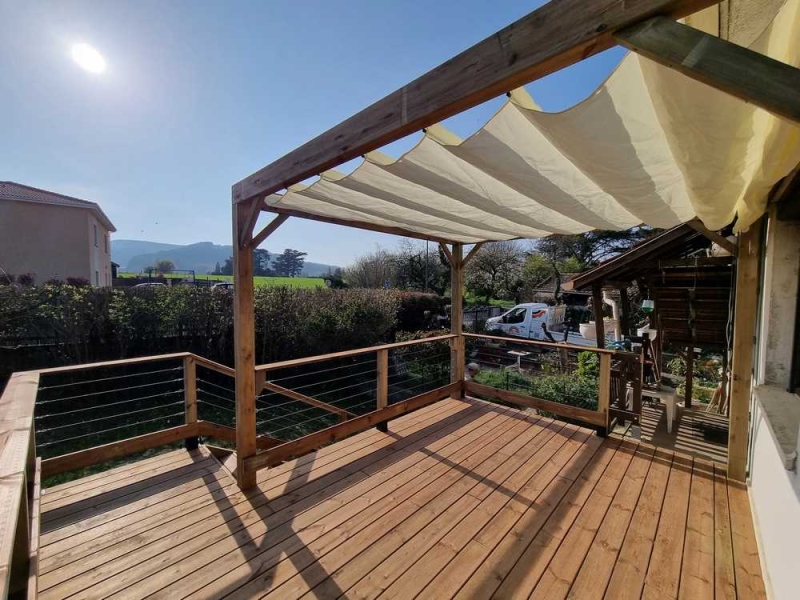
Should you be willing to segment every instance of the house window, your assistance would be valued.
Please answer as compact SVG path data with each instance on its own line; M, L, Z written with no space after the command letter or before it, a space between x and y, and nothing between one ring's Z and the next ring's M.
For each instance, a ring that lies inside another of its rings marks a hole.
M105 252L107 255L109 252L109 234L105 234L104 236L104 240Z
M93 225L94 243L95 247L98 247L98 239L97 226L98 225L94 224Z
M99 282L99 271L96 270L95 273L95 285L99 287L100 283Z

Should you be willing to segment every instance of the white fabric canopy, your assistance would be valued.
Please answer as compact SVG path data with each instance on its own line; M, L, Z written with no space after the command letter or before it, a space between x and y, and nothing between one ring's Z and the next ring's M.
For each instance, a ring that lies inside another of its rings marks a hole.
M268 196L266 204L318 216L406 230L417 234L465 243L583 232L594 229L623 230L642 223L665 229L698 216L708 228L716 230L728 225L738 213L737 229L745 229L764 212L769 190L800 162L800 127L635 54L629 54L603 85L584 101L562 113L544 113L524 90L517 90L480 131L463 141L440 125L429 128L420 143L396 161L376 151L348 176L331 170L310 186L294 185L285 194ZM749 46L753 50L792 65L800 67L800 0L788 0L765 31Z

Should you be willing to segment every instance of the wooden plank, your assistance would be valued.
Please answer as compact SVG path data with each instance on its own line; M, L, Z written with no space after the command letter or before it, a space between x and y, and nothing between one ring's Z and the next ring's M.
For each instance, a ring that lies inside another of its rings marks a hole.
M650 462L645 460L633 461L639 448L626 446L622 446L582 508L574 524L559 544L548 565L547 570L543 573L531 595L531 600L545 598L549 599L566 598L569 591L570 582L574 581L595 536L602 523L613 500L617 497L619 489L632 463L637 467L635 482L632 488L636 489L636 484Z
M255 367L255 333L253 259L249 236L245 233L245 225L253 203L261 202L260 198L239 204L234 203L232 208L234 291L234 342L236 418L236 475L239 485L243 490L252 487L256 484L256 474L246 466L246 461L257 454Z
M38 592L39 559L41 518L40 512L41 502L41 459L37 458L31 489L30 498L30 516L29 551L28 562L29 568L27 586L27 596L29 600L35 600Z
M377 353L377 382L376 386L377 392L377 409L382 409L388 407L388 377L389 373L388 358L388 350L379 350Z
M339 415L341 422L356 416L354 414L330 404L306 395L284 387L269 381L264 381L263 388L278 394L291 398L295 400L321 409Z
M291 368L335 359L355 357L376 352L380 350L388 350L422 344L446 341L450 340L455 336L451 334L446 334L427 338L399 342L332 353L259 365L256 367L256 371L269 371L287 368Z
M599 284L592 287L592 304L595 323L596 344L598 348L605 348L605 336L603 314L603 298L601 286Z
M463 335L463 301L464 279L463 254L463 244L455 243L452 245L451 266L451 308L450 312L451 328L451 334L458 336L451 340L451 353L450 376L451 382L464 382L465 360L465 345ZM463 397L463 387L459 386L450 397L457 398Z
M715 597L719 600L733 600L737 597L733 555L730 512L728 500L727 479L725 472L725 467L714 464L714 512L715 542L714 547Z
M196 364L214 371L231 377L235 377L235 369L226 366L197 355L192 355Z
M567 349L568 350L574 350L584 352L591 352L599 354L615 354L616 351L608 349L577 346L569 344L546 342L536 340L532 340L520 338L510 338L481 334L465 333L462 336L475 339L483 339L508 343L538 346L548 349L559 350Z
M294 575L289 581L274 590L274 596L280 598L300 596L304 588L311 587L318 598L332 597L334 588L347 589L365 572L402 546L400 564L407 566L402 572L418 593L432 574L421 567L431 566L431 560L441 560L444 554L436 552L445 542L436 540L452 532L452 528L463 524L465 515L471 515L477 520L489 517L476 512L476 507L500 485L506 486L513 494L514 483L506 483L514 471L513 465L521 465L556 435L561 426L551 422L545 427L519 420L513 427L499 436L480 454L474 454L468 459L455 462L460 468L450 468L442 478L381 518L347 539L343 544L329 547L319 554L317 563L322 569L307 568ZM390 587L381 595L386 598L398 597L413 598L417 593L404 589L400 591ZM422 545L410 546L413 542L403 545L404 540L422 541ZM501 452L504 445L508 446L509 454ZM431 530L435 531L433 538L425 534ZM418 561L409 569L409 562Z
M42 469L43 477L47 477L129 455L149 449L183 440L198 435L197 424L183 425L135 437L56 457L46 459L42 461Z
M556 508L539 531L523 538L524 551L517 562L510 569L493 596L499 598L528 598L557 550L600 480L614 462L616 472L620 459L626 459L623 454L617 454L620 444L619 440L606 440L587 467L570 487L568 492L557 504Z
M198 421L198 435L211 437L228 442L236 442L236 432L235 428L222 425L206 421ZM256 442L258 449L270 449L285 442L283 440L266 435L260 435L256 437Z
M65 366L33 370L29 373L48 374L54 374L71 372L99 368L116 367L172 360L183 359L192 354L184 351L178 353L164 354L133 358Z
M62 597L96 584L92 591L96 594L107 594L114 590L120 590L185 558L190 557L201 564L214 560L215 554L208 550L202 550L217 542L225 545L223 553L237 548L249 540L253 544L260 544L269 530L271 544L281 544L279 552L288 551L286 539L292 539L298 532L346 505L355 501L370 503L381 497L367 492L388 479L412 480L420 473L432 472L431 468L413 468L415 463L424 461L432 466L437 465L438 460L418 451L400 460L391 459L372 477L365 477L364 472L353 472L335 486L327 485L314 490L310 495L279 495L270 504L277 511L271 514L262 512L270 496L257 491L246 501L212 516L204 515L203 510L172 523L169 529L155 532L155 542L150 535L134 541L134 548L150 543L146 559L130 553L132 544L121 544L110 557L117 557L98 570L84 561L80 566L83 575L65 580L63 576L53 580L57 585L49 589L42 597ZM410 448L418 449L425 447L439 454L447 444L470 446L470 436L462 436L455 431L449 439L434 441L429 437L415 440ZM164 570L162 581L171 582L179 575L175 570ZM361 503L352 514L363 518L363 512L357 508L369 505ZM182 569L194 570L187 563ZM151 585L156 582L148 579L146 584ZM187 520L196 523L189 527Z
M260 245L286 221L289 219L289 215L279 214L255 236L253 238L249 246L253 250L257 249Z
M194 573L172 587L183 590L186 584L196 591L191 597L221 596L247 582L236 594L243 595L265 589L274 589L311 564L316 558L328 553L348 538L347 545L367 546L388 528L387 522L413 514L425 498L451 492L455 481L464 474L448 467L436 458L446 458L449 462L464 465L472 461L486 460L499 443L498 437L505 438L516 420L501 417L492 421L490 426L482 426L469 435L467 441L458 440L448 445L446 449L436 449L436 455L425 458L417 467L418 475L397 488L397 477L380 484L369 495L378 495L367 507L358 510L363 496L324 518L324 528L319 526L298 532L299 539L274 545L266 552L247 553L245 557L248 561L231 570L231 559L242 560L236 555L225 557L225 564L215 560L214 568L218 573L203 573L203 577L211 586L200 589ZM317 578L320 572L313 568L307 576ZM168 587L161 596L168 597ZM286 594L288 588L284 586L282 593Z
M610 427L610 406L611 384L611 356L607 354L600 354L600 374L598 384L598 403L597 412L603 416L603 426L605 429L604 434L607 433Z
M691 345L686 348L686 364L685 385L684 402L685 408L690 409L692 403L694 368L694 346Z
M593 458L604 441L595 436L585 441L558 474L536 498L531 498L532 502L501 540L494 547L454 597L461 600L487 600L493 596L498 587L517 562L529 543L536 536L562 499Z
M196 363L192 356L183 358L184 393L185 407L185 421L187 424L197 422L197 386Z
M475 256L480 250L484 245L483 241L475 244L466 256L464 257L462 265L465 269L469 263Z
M569 596L584 599L602 599L612 574L651 466L655 448L640 445L616 493L612 503L599 526L597 533L569 590ZM574 550L570 550L571 557L574 561Z
M584 422L592 425L605 426L605 415L589 410L573 406L536 398L508 390L504 390L488 386L471 381L464 381L464 388L467 393L494 398L528 408L548 411L564 417Z
M379 423L437 401L450 395L460 384L451 383L380 410L372 412L283 444L265 452L254 456L248 459L248 468L254 471L278 464L290 458L307 453L319 447L342 439L359 431L373 427Z
M800 70L791 66L694 28L664 17L654 17L616 33L614 37L622 45L646 57L694 79L796 123L800 123Z
M717 3L712 0L641 0L632 3L615 0L558 0L549 3L501 30L321 135L234 185L232 193L234 203L241 203L264 197L441 121L447 118L614 46L614 32L656 15L678 18Z
M606 590L606 597L622 600L635 600L640 599L655 540L674 454L658 448L654 454L649 472L619 554Z
M444 243L440 243L439 246L446 258L448 263L452 269L453 263L453 256L449 248L448 249L448 244Z
M731 524L731 530L737 597L746 598L767 598L762 575L758 549L756 541L752 515L746 484L728 479L728 495Z
M36 465L35 450L33 443L33 417L39 378L38 373L13 373L0 396L0 597L5 598L11 593L23 593L28 582L30 542L27 478L35 474L30 468L31 464Z
M662 511L643 591L642 598L646 600L652 598L676 598L678 593L685 535L692 473L692 459L681 455L675 455L673 462Z
M680 598L715 599L715 561L714 557L715 535L714 510L714 470L712 462L695 459L693 468L685 539L681 572L679 594Z
M756 317L758 304L762 227L762 220L750 226L747 232L740 234L737 264L735 302L733 321L733 341L729 406L728 469L728 478L737 481L744 481L746 476L751 384L752 380L755 329L758 321Z
M597 448L603 442L586 429L578 429L575 434L559 447L555 453L549 454L547 447L541 449L529 462L536 468L530 469L526 464L520 471L530 476L528 480L504 506L485 523L470 541L465 544L445 567L439 571L427 586L426 591L431 594L439 593L439 597L448 597L453 594L446 592L462 589L467 580L484 562L491 552L502 540L530 507L540 498L542 493L571 462L576 453L585 445L590 444ZM515 487L515 475L503 484L504 490L496 489L492 495L502 494L508 496ZM487 519L480 511L477 520L470 515L469 522L469 529L476 529L475 520L479 523ZM491 514L491 510L487 507L491 499L487 499L477 510ZM459 526L463 526L468 522L463 520ZM554 439L548 446L557 444ZM584 459L588 462L589 454Z

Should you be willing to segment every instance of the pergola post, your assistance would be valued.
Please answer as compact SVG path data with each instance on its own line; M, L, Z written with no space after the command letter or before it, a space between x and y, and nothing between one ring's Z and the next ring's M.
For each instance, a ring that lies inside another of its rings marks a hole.
M245 461L257 453L256 439L255 382L255 334L253 260L251 213L254 201L243 203L233 203L233 266L234 288L234 336L236 423L236 476L239 487L244 489L256 486L256 472L247 470Z
M463 301L464 267L463 244L454 242L448 259L451 264L451 333L458 336L451 341L451 382L464 381L465 357L465 346L463 334ZM451 394L452 398L459 399L463 397L463 386Z
M729 429L727 474L729 478L738 481L744 481L746 476L750 399L753 367L754 339L756 325L759 288L759 275L762 229L760 220L750 226L749 230L739 235L738 252L736 266L736 282L734 316L733 343L731 358L732 363L729 404Z
M622 334L626 337L631 336L630 306L629 296L626 287L620 285L619 291L621 302L622 315L621 316L621 326Z
M605 336L603 318L603 306L602 289L600 285L594 285L592 289L593 309L595 321L597 348L605 348Z

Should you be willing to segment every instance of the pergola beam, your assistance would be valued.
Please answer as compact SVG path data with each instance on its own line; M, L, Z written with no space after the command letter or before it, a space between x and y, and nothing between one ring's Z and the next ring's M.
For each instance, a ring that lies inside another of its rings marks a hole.
M687 225L711 241L715 243L725 250L729 252L732 256L736 256L737 252L737 248L736 244L732 242L717 232L711 231L699 220L695 219L687 222Z
M715 4L720 0L639 0L635 2L621 2L617 0L553 0L365 109L233 186L233 202L238 203L264 197L413 133L614 46L616 32L655 16L679 18Z
M800 123L800 69L667 18L655 17L615 33L614 37L620 44L637 53L690 77L796 123Z

